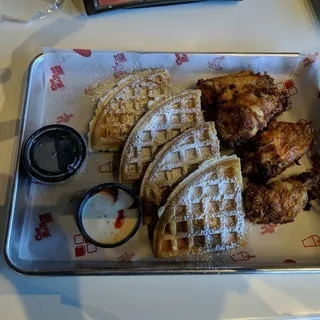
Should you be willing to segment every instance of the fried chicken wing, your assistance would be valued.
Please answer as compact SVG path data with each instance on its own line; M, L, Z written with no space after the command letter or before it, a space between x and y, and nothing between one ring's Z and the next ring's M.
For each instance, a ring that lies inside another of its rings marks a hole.
M297 123L281 122L272 121L266 130L254 138L252 142L253 147L253 151L245 152L242 161L242 171L244 176L248 176L256 180L265 181L276 176L292 165L301 158L304 154L310 150L314 143L315 132L313 126L305 120L301 120Z
M264 75L256 74L249 70L238 73L206 80L199 80L197 86L202 92L202 108L206 110L205 115L208 119L216 121L216 126L219 137L226 144L232 147L237 146L249 140L253 137L260 131L265 128L270 120L279 115L290 108L289 98L286 94L278 92L274 84L274 79L265 73Z
M277 92L270 93L256 92L258 93L247 92L222 105L217 110L217 114L215 118L216 127L220 137L226 144L232 147L237 146L251 139L260 131L266 127L269 121L287 109L288 104L286 101L286 96Z
M244 199L245 214L247 219L248 219L252 222L259 224L282 224L292 222L299 212L300 212L306 207L308 200L307 188L303 183L297 180L287 179L288 180L276 181L265 186L263 185L249 184L248 188L245 192Z
M241 71L241 72L224 76L208 79L206 80L200 79L197 84L197 88L202 91L202 106L205 110L209 110L213 108L217 105L225 103L232 100L237 97L247 92L252 92L263 91L267 92L274 89L274 79L265 73L264 75L258 74L260 73L254 74L251 70Z

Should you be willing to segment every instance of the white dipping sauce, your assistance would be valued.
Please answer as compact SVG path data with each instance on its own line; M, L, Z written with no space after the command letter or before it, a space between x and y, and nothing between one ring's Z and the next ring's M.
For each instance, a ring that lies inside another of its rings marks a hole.
M83 209L82 216L82 223L85 230L92 239L103 244L114 244L127 238L136 226L138 221L139 215L138 208L128 209L134 204L134 199L130 194L118 188L118 195L116 198L112 192L105 189L91 197L86 203Z

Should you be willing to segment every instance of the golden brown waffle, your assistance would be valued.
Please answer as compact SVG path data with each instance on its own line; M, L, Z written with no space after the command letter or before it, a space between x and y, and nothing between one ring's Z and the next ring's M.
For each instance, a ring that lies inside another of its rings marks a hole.
M200 104L201 94L200 90L186 90L174 96L156 103L151 110L144 115L132 131L126 143L122 153L119 174L120 172L120 181L123 183L135 182L141 180L147 167L153 160L160 148L177 136L186 130L199 124L204 122Z
M98 150L103 151L116 151L123 147L131 131L142 115L146 113L153 102L163 96L168 96L170 92L171 79L169 73L165 70L160 69L158 70L145 70L126 75L109 91L99 101L94 117L90 123L89 140L89 147L90 151Z
M198 167L201 163L212 158L220 158L219 140L218 140L214 122L201 123L201 124L186 131L166 144L156 156L152 163L148 167L141 184L140 197L142 201L144 209L144 223L149 224L157 222L158 218L157 212L160 206L165 203L168 196L175 186Z
M193 254L201 254L229 250L239 246L244 232L244 218L242 202L242 179L239 159L235 156L223 157L217 160L209 160L203 163L196 171L191 174L176 187L170 195L165 206L159 209L163 213L155 228L154 235L153 244L155 256L165 258L175 256L183 256Z

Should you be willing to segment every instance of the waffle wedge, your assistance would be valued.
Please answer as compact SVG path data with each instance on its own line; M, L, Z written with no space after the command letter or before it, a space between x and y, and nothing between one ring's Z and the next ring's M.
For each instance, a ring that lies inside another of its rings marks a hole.
M158 218L157 212L160 206L165 203L167 197L176 185L192 172L196 170L201 163L207 160L220 157L220 149L214 122L201 123L201 124L186 131L166 144L157 155L146 171L141 186L140 197L142 201L144 209L144 223L149 224L157 222Z
M165 258L176 256L183 256L193 254L203 254L214 252L230 250L239 246L244 232L244 218L242 202L242 179L239 159L235 156L230 156L204 162L196 171L191 174L176 187L170 195L165 206L160 209L162 215L156 226L154 233L153 246L155 256Z
M169 73L165 70L160 69L156 70L145 70L129 74L123 77L115 86L99 99L98 105L93 118L89 125L90 129L88 134L90 151L116 151L122 148L131 131L142 115L146 113L153 102L162 96L168 96L170 92L171 79Z
M165 100L162 100L156 103L151 110L142 117L132 131L126 143L122 153L119 172L120 178L121 183L129 183L142 180L144 172L162 146L186 130L204 122L200 104L201 94L200 90L187 90Z

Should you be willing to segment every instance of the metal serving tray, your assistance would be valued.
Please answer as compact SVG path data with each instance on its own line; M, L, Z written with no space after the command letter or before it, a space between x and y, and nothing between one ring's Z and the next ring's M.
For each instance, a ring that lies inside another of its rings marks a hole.
M126 262L122 261L81 261L59 261L55 259L44 261L22 259L19 254L22 245L21 236L24 226L25 216L29 204L28 200L31 188L31 183L20 163L21 148L28 137L39 128L40 114L39 109L45 107L44 101L44 58L42 54L33 60L29 68L26 82L24 99L21 118L21 123L14 181L14 187L12 191L10 211L8 217L5 245L5 256L8 263L15 271L25 274L34 275L94 275L98 274L111 275L156 274L209 274L232 273L292 273L319 272L320 268L320 257L307 256L296 263L284 263L275 259L263 259L255 261L250 260L250 253L239 250L236 254L244 259L230 259L200 260L172 259L164 260L160 259L133 261ZM218 55L225 57L238 57L242 59L249 57L256 57L260 61L271 58L278 58L286 63L293 64L301 60L300 54L296 53L263 54L259 53L244 54L238 53L219 53ZM298 79L295 85L301 90ZM275 75L277 70L272 70L271 74ZM316 88L316 83L309 86ZM320 223L318 229L320 233Z

